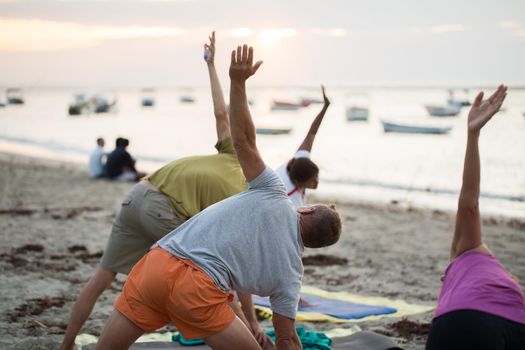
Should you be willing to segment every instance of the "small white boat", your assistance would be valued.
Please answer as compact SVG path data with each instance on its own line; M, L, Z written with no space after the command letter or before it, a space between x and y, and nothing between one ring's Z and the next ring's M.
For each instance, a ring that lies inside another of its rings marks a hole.
M471 105L471 103L466 96L464 99L459 99L455 98L454 90L449 90L449 97L448 101L447 101L449 105L455 105L459 107L466 107ZM468 89L464 89L464 95L467 96L468 96Z
M391 132L402 133L406 133L429 134L447 134L453 127L445 127L423 126L411 125L395 123L390 122L382 120L383 129L385 133Z
M181 96L179 100L180 100L181 103L193 103L195 102L195 98L194 97L185 95L186 96Z
M6 96L7 104L15 104L20 105L25 103L23 102L25 102L23 97L22 90L18 88L8 88L6 91Z
M145 88L141 90L142 97L141 104L144 107L152 107L154 106L156 101L155 100L154 96L155 92L155 89L151 88Z
M461 106L448 104L449 105L443 106L429 105L425 105L425 107L430 115L432 116L441 117L456 116L460 113L461 109Z
M276 128L266 127L262 127L260 128L256 128L256 132L257 134L268 135L279 135L288 134L291 132L291 128Z
M91 98L87 98L85 94L78 94L74 96L74 101L69 105L68 110L68 114L73 116L76 115L80 115L96 113L96 114L113 112L116 110L117 100L116 98L110 99L103 95L95 95Z
M369 112L368 108L364 107L353 106L346 109L346 115L347 121L367 121L369 116Z
M272 103L271 110L274 111L278 110L293 111L305 107L302 103L297 103L289 101L277 100L273 100Z

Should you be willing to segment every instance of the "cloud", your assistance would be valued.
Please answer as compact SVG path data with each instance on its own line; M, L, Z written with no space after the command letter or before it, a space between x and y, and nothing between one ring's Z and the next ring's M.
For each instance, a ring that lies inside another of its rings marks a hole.
M9 51L51 51L72 48L82 48L95 46L106 40L141 38L150 38L173 37L184 35L185 31L179 28L172 27L152 26L122 26L88 25L72 22L61 22L33 19L10 19L0 18L0 50Z
M522 28L521 27L520 23L517 22L512 20L504 20L499 22L500 26L504 28L518 29Z
M437 34L452 32L461 32L465 31L465 27L461 24L442 24L440 25L436 25L431 27L430 30L432 33Z
M313 28L311 31L312 33L317 35L324 36L342 37L347 35L347 31L345 29L341 28L332 28L328 29L320 28Z

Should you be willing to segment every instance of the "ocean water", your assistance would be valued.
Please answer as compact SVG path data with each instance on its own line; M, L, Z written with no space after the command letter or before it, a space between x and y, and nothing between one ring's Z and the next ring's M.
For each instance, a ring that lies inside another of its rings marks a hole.
M320 167L320 184L315 193L321 197L367 202L397 202L401 205L453 210L456 205L465 150L467 106L457 117L442 118L430 117L424 108L424 104L445 104L448 97L447 89L439 88L405 88L383 87L359 89L327 86L327 93L332 102L314 144L312 158ZM25 105L0 108L0 151L24 153L41 157L85 163L97 137L105 137L107 151L113 149L115 137L122 136L130 139L129 152L138 159L137 166L140 170L152 171L170 161L184 156L213 153L216 138L211 95L208 87L162 88L151 94L157 102L153 108L145 108L140 105L142 95L139 89L93 90L119 99L115 113L68 116L67 108L75 93L91 91L81 89L37 88L24 90ZM525 89L511 89L504 105L506 109L495 116L482 131L480 146L482 177L480 206L483 212L525 218ZM251 110L255 125L292 128L290 135L258 135L257 142L262 155L268 166L277 167L290 158L302 141L322 105L315 104L297 111L271 111L271 99L296 100L303 97L320 99L320 89L315 87L291 88L252 87L248 85L248 94L253 103ZM381 119L414 124L453 127L448 135L387 134L382 131ZM368 106L371 115L367 122L347 122L345 115L346 108L357 103ZM459 91L455 97L474 99L476 91ZM181 103L180 96L193 96L195 103Z

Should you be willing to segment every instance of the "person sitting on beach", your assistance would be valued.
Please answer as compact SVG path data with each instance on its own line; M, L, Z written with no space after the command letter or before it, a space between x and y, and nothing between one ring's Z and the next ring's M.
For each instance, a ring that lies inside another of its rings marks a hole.
M234 314L228 304L233 289L241 296L253 294L270 297L277 349L302 349L295 327L295 320L303 270L301 256L305 247L318 248L332 245L339 240L341 229L341 220L336 210L326 205L315 205L294 209L281 181L272 169L266 166L257 148L255 130L248 106L245 83L257 70L263 62L253 63L253 49L245 45L232 52L230 71L230 122L233 141L242 170L249 184L248 190L209 207L166 236L146 255L133 268L115 305L115 309L103 330L95 349L128 349L141 334L155 330L172 321L185 338L203 338L212 349L244 350L261 349L256 339L248 329Z
M468 132L463 174L463 182L459 198L455 230L450 253L451 262L445 272L436 310L426 345L427 350L457 350L461 349L492 350L525 350L525 298L519 284L505 269L492 252L483 242L480 215L478 204L480 189L480 162L478 141L481 129L500 108L506 96L506 87L502 85L488 100L483 101L483 92L477 96L468 116Z
M113 180L126 182L129 181L137 181L146 174L137 171L135 167L135 161L126 149L130 143L128 139L119 137L116 140L116 148L112 152L108 154L105 166L104 167L104 176L109 179Z
M325 93L324 86L321 85L324 103L323 108L313 121L307 134L292 159L278 168L276 172L283 182L285 186L288 195L296 207L301 207L304 203L304 198L306 189L317 189L319 178L319 169L315 163L310 160L310 153L318 130L322 122L326 112L330 104L330 102Z
M105 142L103 138L97 138L96 142L97 146L91 153L89 159L89 176L93 178L98 178L103 177L104 171L104 164L103 159L106 154L105 149L104 151Z
M211 34L209 45L205 45L205 57L209 72L218 140L215 146L218 154L188 157L173 161L150 175L133 187L123 201L120 210L113 225L110 237L99 266L81 292L76 301L72 311L61 350L71 350L76 336L89 316L98 298L114 279L117 273L128 274L133 266L148 250L156 241L207 207L221 200L246 190L245 180L233 146L229 123L229 117L214 62L215 46L215 33ZM253 332L261 332L254 315L250 321ZM232 306L237 314L242 315L240 308L235 302Z

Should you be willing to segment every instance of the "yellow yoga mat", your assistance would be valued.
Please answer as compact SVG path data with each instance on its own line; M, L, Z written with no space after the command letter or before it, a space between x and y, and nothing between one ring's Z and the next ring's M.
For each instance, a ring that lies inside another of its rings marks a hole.
M295 321L310 322L323 322L340 323L359 322L376 320L385 317L401 317L429 312L435 309L434 307L407 303L402 300L394 300L389 298L364 296L345 292L330 292L315 287L307 286L302 286L301 293L313 295L331 299L335 299L347 301L355 303L372 305L395 308L397 312L389 314L369 316L358 319L341 319L320 313L298 311ZM256 309L260 311L264 315L271 317L271 309L263 306L255 305Z

